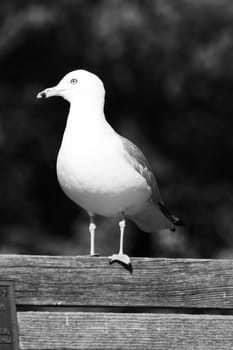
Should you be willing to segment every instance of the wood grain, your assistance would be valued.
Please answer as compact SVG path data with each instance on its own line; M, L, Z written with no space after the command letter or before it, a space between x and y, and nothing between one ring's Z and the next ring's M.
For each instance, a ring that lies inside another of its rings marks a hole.
M233 260L203 260L181 259L166 259L132 258L133 270L132 274L119 264L109 265L108 258L28 256L1 256L0 257L0 280L15 280L16 296L17 305L36 305L91 306L140 306L144 307L215 308L233 309Z
M192 315L148 314L106 313L92 313L26 312L20 312L18 315L20 346L21 350L44 349L61 349L65 350L74 349L98 349L102 350L109 349L113 350L118 349L130 349L183 350L219 350L232 349L233 339L233 316Z

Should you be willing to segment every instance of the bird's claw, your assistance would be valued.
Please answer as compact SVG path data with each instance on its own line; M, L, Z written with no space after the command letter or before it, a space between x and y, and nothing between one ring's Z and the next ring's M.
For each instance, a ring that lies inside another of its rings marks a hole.
M95 254L90 254L91 257L99 257L101 255L98 253L93 253Z
M110 265L111 264L115 262L118 262L122 264L127 267L128 267L132 266L129 256L125 254L113 254L113 255L109 257L110 261Z

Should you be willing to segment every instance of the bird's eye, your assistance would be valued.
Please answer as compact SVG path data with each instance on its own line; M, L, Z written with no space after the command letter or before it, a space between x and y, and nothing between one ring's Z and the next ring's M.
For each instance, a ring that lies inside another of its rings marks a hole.
M78 80L74 78L70 80L71 85L72 84L76 84L78 81Z

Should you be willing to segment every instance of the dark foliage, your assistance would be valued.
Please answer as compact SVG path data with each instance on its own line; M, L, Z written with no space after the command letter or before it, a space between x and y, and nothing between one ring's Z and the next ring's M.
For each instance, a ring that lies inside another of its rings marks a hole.
M0 53L1 75L0 85L1 107L0 132L1 172L0 208L1 252L78 254L88 252L87 219L81 210L68 200L62 192L57 182L55 169L56 157L65 125L68 105L60 99L49 100L43 103L36 100L36 95L41 89L55 84L69 71L80 68L88 69L103 78L107 92L105 109L108 120L119 132L139 145L150 160L159 183L164 200L169 209L185 222L186 226L173 233L149 235L140 232L133 224L129 224L125 249L132 255L211 257L231 257L233 248L233 177L232 156L233 104L232 100L233 82L233 4L230 0L222 1L196 1L178 0L134 1L130 2L121 0L83 1L64 0L54 1L29 0L15 1L2 0L0 12ZM100 252L105 255L118 249L118 236L115 222L99 219L97 242Z

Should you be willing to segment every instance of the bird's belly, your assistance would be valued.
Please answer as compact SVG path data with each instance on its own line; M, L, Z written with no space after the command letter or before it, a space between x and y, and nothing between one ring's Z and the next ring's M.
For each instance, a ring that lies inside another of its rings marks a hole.
M57 165L57 173L59 182L63 190L68 197L90 213L106 216L118 216L122 213L131 213L137 210L151 195L151 191L144 178L138 173L123 159L117 155L101 151L101 158L96 155L86 153L84 157L77 154L67 156L61 151L58 156Z

